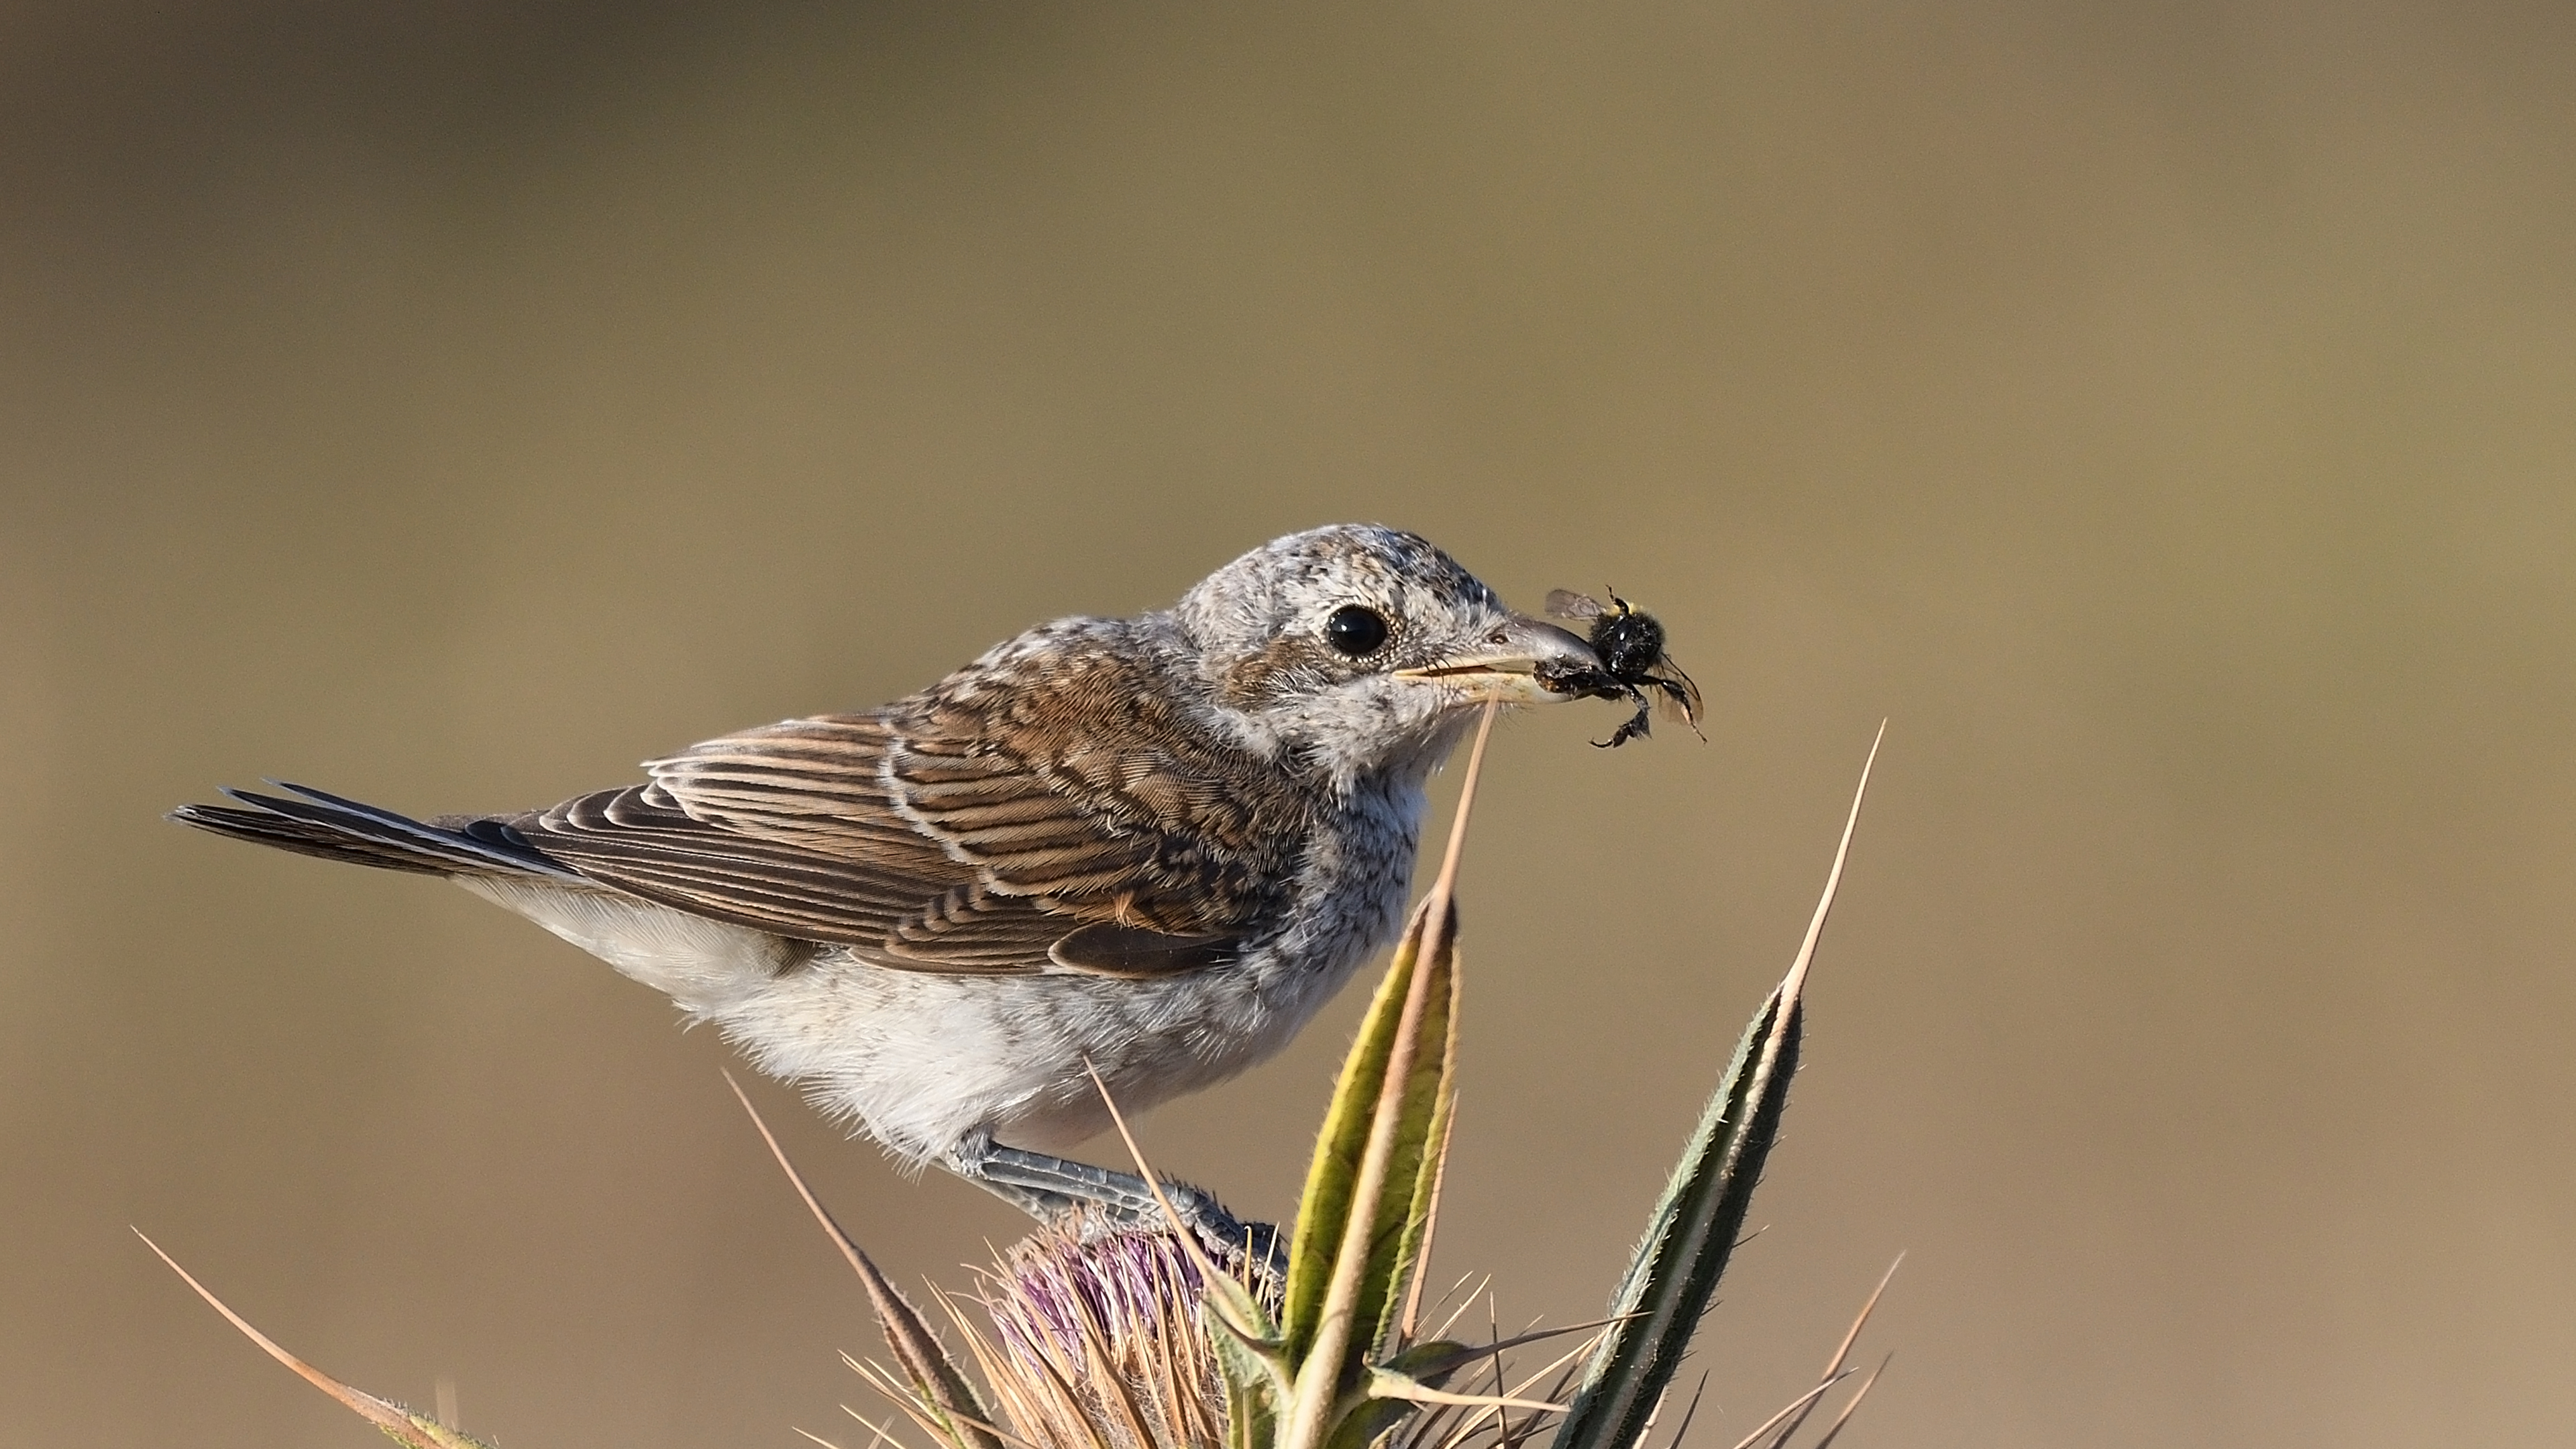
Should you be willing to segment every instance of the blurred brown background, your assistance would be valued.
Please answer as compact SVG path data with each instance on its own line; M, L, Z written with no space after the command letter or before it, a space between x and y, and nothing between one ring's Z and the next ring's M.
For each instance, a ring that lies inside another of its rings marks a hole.
M355 1384L424 1405L452 1378L467 1426L526 1449L864 1442L835 1404L874 1405L834 1350L878 1351L858 1295L721 1087L724 1046L600 964L455 890L223 844L158 821L169 805L276 774L416 811L523 806L631 778L631 761L739 725L893 697L1042 617L1156 607L1242 548L1314 522L1374 518L1429 533L1512 598L1608 583L1662 613L1710 701L1707 735L1596 753L1608 704L1510 723L1469 863L1466 1099L1441 1266L1493 1271L1505 1324L1595 1313L1740 1023L1793 951L1871 730L1894 724L1816 992L1811 1055L1750 1248L1701 1341L1714 1403L1694 1437L1730 1443L1810 1374L1887 1260L1911 1252L1867 1345L1898 1357L1850 1445L2538 1442L2576 1438L2576 980L2569 968L2576 503L2576 12L2555 4L1124 8L1120 7L15 5L0 20L0 1187L0 1441L359 1446L374 1434L239 1342L127 1234L140 1225L269 1331ZM1357 999L1346 999L1280 1063L1144 1123L1150 1150L1253 1212L1284 1213ZM764 1082L757 1093L842 1216L906 1282L949 1281L1014 1219L954 1182L906 1183Z

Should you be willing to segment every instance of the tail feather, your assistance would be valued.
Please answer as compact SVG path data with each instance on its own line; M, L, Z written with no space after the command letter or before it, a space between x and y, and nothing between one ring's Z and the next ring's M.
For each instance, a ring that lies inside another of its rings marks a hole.
M271 782L300 799L287 799L227 788L221 792L244 808L189 804L170 812L167 818L216 833L293 852L372 867L438 875L543 875L574 881L582 878L534 848L501 820L469 817L453 827L429 824L293 783Z

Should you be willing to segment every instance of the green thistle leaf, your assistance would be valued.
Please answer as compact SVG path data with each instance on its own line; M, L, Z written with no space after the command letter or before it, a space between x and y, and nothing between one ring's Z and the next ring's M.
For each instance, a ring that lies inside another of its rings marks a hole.
M1596 1350L1552 1449L1631 1449L1640 1442L1728 1263L1775 1139L1799 1056L1803 985L1838 888L1870 775L1866 763L1829 876L1793 966L1749 1024L1660 1203L1614 1302L1615 1324Z

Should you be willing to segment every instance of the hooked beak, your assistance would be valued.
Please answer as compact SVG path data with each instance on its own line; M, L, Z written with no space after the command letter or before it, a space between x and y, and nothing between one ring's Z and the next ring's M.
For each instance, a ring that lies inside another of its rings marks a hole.
M1433 664L1394 672L1397 678L1451 686L1476 699L1494 699L1507 703L1545 703L1578 697L1578 692L1554 687L1579 673L1599 671L1600 660L1584 638L1546 622L1513 613L1503 624L1488 632L1475 647Z

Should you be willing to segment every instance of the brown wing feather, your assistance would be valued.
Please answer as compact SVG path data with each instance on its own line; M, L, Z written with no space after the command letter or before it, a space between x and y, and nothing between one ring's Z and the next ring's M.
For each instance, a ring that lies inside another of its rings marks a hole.
M803 939L863 946L879 945L925 899L946 887L894 862L868 862L818 853L788 841L753 835L693 819L648 785L576 797L544 812L511 821L539 850L578 869L583 875L683 909Z
M1227 960L1283 893L1307 811L1247 760L1172 744L1197 732L1170 728L1173 705L1122 662L1061 661L1029 672L1035 683L997 694L988 680L972 708L937 691L877 712L791 721L706 742L649 765L651 784L579 798L513 822L537 847L588 875L671 905L796 937L849 945L867 959L906 969L981 974L1068 970L1132 976L1198 969Z

